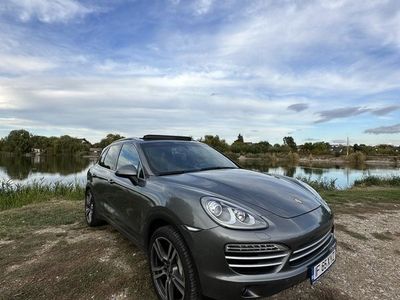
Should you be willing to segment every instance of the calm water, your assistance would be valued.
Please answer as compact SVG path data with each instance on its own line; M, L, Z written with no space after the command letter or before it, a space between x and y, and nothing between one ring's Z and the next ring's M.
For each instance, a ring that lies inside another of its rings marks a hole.
M30 182L40 180L46 182L62 181L66 183L77 182L83 184L85 183L86 173L89 167L94 163L94 159L71 157L37 157L33 158L21 157L10 157L0 156L0 179L11 180L16 183L29 184ZM336 179L336 185L340 188L346 188L352 185L355 180L370 175L385 176L400 175L400 168L386 167L372 167L359 169L342 166L326 166L322 167L304 166L281 166L255 165L243 166L250 169L296 177L300 176L315 179Z

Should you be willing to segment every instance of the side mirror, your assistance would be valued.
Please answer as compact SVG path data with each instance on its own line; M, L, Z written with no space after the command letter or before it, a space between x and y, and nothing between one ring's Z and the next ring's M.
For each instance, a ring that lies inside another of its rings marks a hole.
M137 184L138 181L137 176L137 169L132 165L125 165L117 169L115 175L121 177L128 178L135 184Z

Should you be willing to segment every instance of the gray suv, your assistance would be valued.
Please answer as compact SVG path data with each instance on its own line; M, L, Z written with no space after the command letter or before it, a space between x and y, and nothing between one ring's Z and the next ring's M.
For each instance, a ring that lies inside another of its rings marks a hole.
M160 299L198 299L204 296L219 299L249 299L271 295L307 279L314 282L331 267L335 260L336 250L333 215L327 204L313 188L298 180L283 176L271 175L243 169L213 148L187 137L148 135L141 138L127 138L115 142L104 149L98 162L88 170L85 204L86 221L90 227L108 222L148 253L149 268L156 293Z

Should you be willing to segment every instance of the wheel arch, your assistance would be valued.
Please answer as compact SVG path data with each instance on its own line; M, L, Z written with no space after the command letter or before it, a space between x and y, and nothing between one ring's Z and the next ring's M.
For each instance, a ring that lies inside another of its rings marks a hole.
M167 209L163 208L163 209L159 208L154 212L150 215L145 223L146 225L144 228L144 248L148 249L149 244L152 234L159 228L165 226L172 226L177 229L180 234L181 234L186 242L185 234L183 234L182 229L181 223L178 217Z

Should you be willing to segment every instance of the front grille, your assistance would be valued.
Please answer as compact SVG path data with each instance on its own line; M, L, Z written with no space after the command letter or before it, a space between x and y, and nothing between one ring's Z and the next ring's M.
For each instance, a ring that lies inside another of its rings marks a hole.
M331 240L333 237L333 235L331 231L329 231L321 237L319 239L315 240L292 252L292 254L289 260L290 265L298 265L308 260L313 257L318 253L324 250L330 244Z
M290 253L288 247L278 244L229 244L225 246L225 257L230 268L236 272L242 274L261 274L278 272L286 262Z

